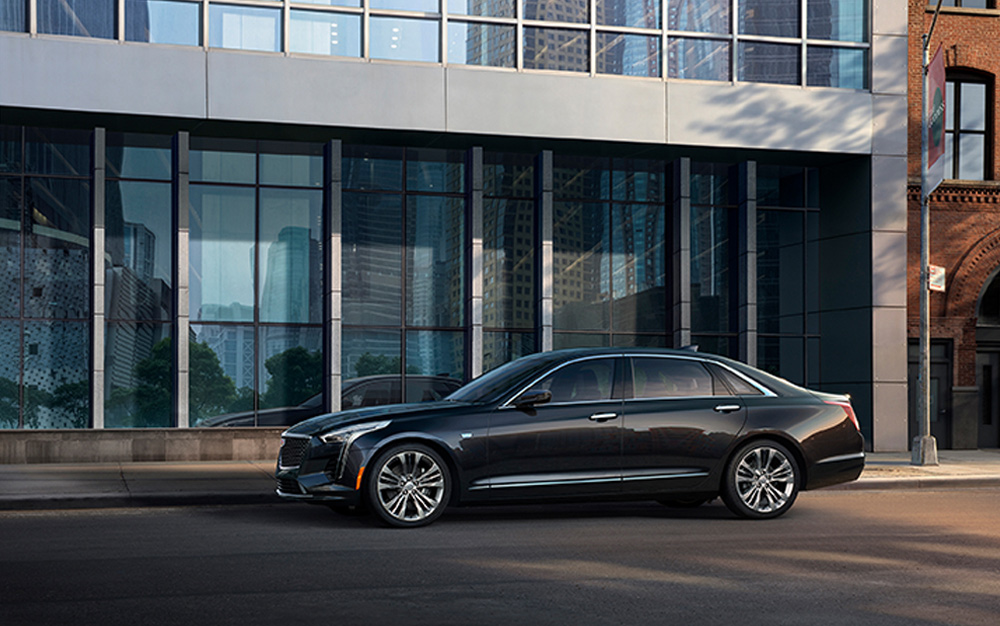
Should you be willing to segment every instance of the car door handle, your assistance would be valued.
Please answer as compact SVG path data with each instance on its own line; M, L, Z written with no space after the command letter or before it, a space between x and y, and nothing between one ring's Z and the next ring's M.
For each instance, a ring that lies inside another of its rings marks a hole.
M590 416L589 419L596 422L603 422L611 420L617 417L617 413L598 413Z
M722 405L717 405L714 409L714 411L722 413L728 413L740 410L742 406L733 404L724 404Z

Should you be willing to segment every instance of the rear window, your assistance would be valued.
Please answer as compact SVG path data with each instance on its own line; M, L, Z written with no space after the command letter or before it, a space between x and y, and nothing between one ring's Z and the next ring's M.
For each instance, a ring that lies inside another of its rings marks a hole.
M729 395L726 389L715 390L717 386L712 376L703 364L694 360L665 358L633 358L633 397L638 399L649 398L710 396L719 395Z

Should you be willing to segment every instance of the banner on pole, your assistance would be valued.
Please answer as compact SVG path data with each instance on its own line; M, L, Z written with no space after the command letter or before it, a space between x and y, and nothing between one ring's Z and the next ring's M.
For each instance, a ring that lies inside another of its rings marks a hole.
M923 193L928 196L944 179L945 128L946 84L943 49L939 46L930 63L924 81L924 122L927 126L926 133L927 169L923 174Z

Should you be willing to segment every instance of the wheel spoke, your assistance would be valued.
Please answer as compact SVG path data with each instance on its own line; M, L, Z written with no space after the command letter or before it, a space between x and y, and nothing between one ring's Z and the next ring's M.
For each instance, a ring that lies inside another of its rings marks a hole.
M377 480L376 491L378 502L389 516L403 522L418 522L432 515L441 508L446 485L446 478L438 462L428 455L416 450L403 450L386 461L379 472Z

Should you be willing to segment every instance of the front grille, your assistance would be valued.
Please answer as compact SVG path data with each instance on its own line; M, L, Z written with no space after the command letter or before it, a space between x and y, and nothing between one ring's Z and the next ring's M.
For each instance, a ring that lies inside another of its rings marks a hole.
M304 438L290 438L284 438L280 451L279 458L279 466L283 468L291 468L298 467L302 462L309 445L309 440Z
M277 490L282 493L291 494L302 494L303 492L298 482L294 479L282 478L277 478Z

